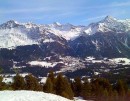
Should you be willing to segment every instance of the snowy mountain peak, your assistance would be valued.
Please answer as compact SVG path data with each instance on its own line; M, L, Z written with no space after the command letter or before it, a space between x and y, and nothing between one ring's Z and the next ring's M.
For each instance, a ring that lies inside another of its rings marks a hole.
M58 22L54 22L53 24L57 26L60 26L63 25Z
M0 47L5 48L14 47L22 45L26 45L39 44L37 43L44 39L45 40L48 38L54 40L51 42L56 41L57 37L62 39L63 38L67 40L73 40L80 36L85 34L90 35L92 35L98 32L108 32L110 31L118 33L126 32L130 31L130 20L117 20L117 19L110 16L107 16L102 20L98 22L90 24L89 26L76 26L69 23L65 24L61 24L57 22L55 22L52 24L44 25L40 25L36 24L29 22L31 23L19 23L16 21L12 20L8 21L5 23L0 25Z
M31 22L27 22L29 23L23 23L22 25L29 29L37 27L40 27L40 25L35 24Z
M105 29L105 31L116 31L118 33L122 32L126 32L130 31L130 22L127 20L118 20L115 18L110 16L106 16L108 17L105 17L105 19L97 23L104 25L101 27Z
M112 22L117 21L117 19L111 16L106 16L102 21L102 22L111 23Z
M15 24L13 23L18 24L18 22L14 20L10 20L5 23L10 24Z
M91 23L90 25L86 27L84 32L89 35L95 34L97 32L109 32L110 31L118 33L126 32L130 31L130 21L128 20L118 20L115 18L111 16L107 16L102 20L100 21L95 23Z
M0 28L4 28L4 29L8 28L12 28L17 26L18 25L20 24L18 22L13 20L10 20L8 21L7 22L0 25Z

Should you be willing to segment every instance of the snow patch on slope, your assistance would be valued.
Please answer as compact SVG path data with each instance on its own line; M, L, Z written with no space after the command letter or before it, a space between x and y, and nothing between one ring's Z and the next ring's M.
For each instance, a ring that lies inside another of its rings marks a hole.
M52 94L40 92L30 91L0 91L0 99L1 97L0 101L71 101L71 100L64 98L63 97Z
M130 59L126 58L115 58L111 59L108 59L111 61L117 64L128 65L130 65Z
M0 28L0 48L10 48L18 46L29 45L36 44L38 43L33 40L29 39L27 35L25 34L27 33L24 33L17 29L13 28L11 29L7 29L1 30Z
M60 37L62 37L66 39L67 40L73 40L80 35L83 31L83 28L85 27L70 25L72 24L63 24L63 25L59 23L52 23L54 24L44 25L44 29L47 29L49 32L54 34Z
M33 66L41 66L46 68L53 67L58 63L52 63L44 61L32 61L27 64L29 64Z

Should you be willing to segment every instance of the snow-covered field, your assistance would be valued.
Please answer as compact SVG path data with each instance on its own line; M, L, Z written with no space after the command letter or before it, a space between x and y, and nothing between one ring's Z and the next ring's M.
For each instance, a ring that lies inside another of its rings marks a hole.
M0 101L72 101L74 100L71 100L64 98L63 97L52 94L42 92L30 91L0 91ZM80 99L76 98L75 99L74 101L85 101L85 100Z
M64 63L62 62L53 62L53 63L45 61L31 61L27 64L30 64L32 66L39 66L47 68L56 66L58 63Z
M67 99L53 94L49 94L41 92L27 91L0 91L0 101L71 101Z
M56 64L51 63L43 61L32 61L28 63L33 66L41 66L46 68L50 67L54 67Z
M114 58L112 59L108 59L111 61L116 63L116 64L129 65L130 63L130 59L126 58Z

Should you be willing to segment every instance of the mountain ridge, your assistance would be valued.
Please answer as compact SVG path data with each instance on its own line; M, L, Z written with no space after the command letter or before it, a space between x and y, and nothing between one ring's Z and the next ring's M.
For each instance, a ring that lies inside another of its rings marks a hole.
M52 24L48 25L38 25L30 23L22 24L17 23L19 22L13 21L9 21L9 22L2 25L0 25L0 66L7 72L12 73L13 71L13 65L20 66L20 69L24 71L25 72L30 72L37 75L44 75L44 77L49 70L60 71L75 71L79 72L78 70L81 69L80 72L83 70L87 68L88 67L92 67L97 65L98 64L92 61L96 61L94 60L86 60L88 56L89 57L94 57L95 59L99 59L99 65L107 65L108 68L110 60L108 63L103 59L122 58L130 58L130 24L128 20L122 21L116 19L109 16L98 22L94 23L93 23L87 26L76 26L69 24L64 24L64 25L57 23ZM43 67L49 64L50 68L41 68L41 64L43 64L42 67ZM38 65L32 65L28 63L32 63L32 62ZM92 65L87 65L90 64ZM27 68L30 67L32 68Z
M45 42L53 42L57 40L51 36L54 36L60 38L62 38L68 41L74 40L79 37L83 35L92 35L98 32L105 32L112 31L116 31L116 33L125 32L126 32L130 31L130 24L129 20L121 20L121 21L114 18L110 16L107 16L102 20L98 22L89 24L88 26L77 26L67 23L69 24L61 24L57 22L55 22L52 24L43 24L43 25L31 23L18 23L18 22L13 20L7 21L7 22L0 25L0 41L2 38L6 38L2 41L4 42L1 41L0 47L3 48L14 48L18 46L31 45L36 44L40 44L38 43L42 41Z

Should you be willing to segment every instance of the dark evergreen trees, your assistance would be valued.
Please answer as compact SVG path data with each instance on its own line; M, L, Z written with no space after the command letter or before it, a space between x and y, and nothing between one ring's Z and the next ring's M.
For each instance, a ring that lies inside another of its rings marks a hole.
M101 78L96 78L92 79L89 83L87 78L82 78L82 79L79 77L75 78L72 82L71 80L68 81L67 77L63 76L62 74L58 74L57 77L55 77L53 72L50 72L48 75L46 82L43 86L43 91L47 93L52 93L65 97L69 99L73 99L74 96L78 97L79 96L83 97L86 100L103 101L130 101L130 90L129 90L127 85L123 80L119 80L115 83L111 83L107 80L109 79ZM37 78L32 75L28 75L25 77L24 78L18 74L14 77L13 83L11 84L6 84L2 82L3 78L3 77L0 76L0 90L12 89L13 86L13 90L24 90L24 89L28 90L41 91L42 89L41 85L39 83ZM70 83L71 81L71 85Z
M80 77L76 77L74 80L73 85L72 84L73 88L74 96L81 96L82 86L83 86L81 80L81 78Z
M92 93L96 98L96 100L101 101L105 101L103 100L108 101L109 101L109 99L111 96L112 91L111 93L112 89L110 82L106 79L104 78L98 78L96 79L91 81L92 87Z
M71 86L67 79L68 78L63 77L63 75L61 74L59 74L56 79L56 85L55 83L56 87L55 88L57 96L58 95L60 95L67 98L72 99L73 99L74 94L73 93L72 88L71 90Z
M44 86L43 87L43 91L47 93L54 93L53 85L54 85L49 77L48 77Z
M122 80L118 80L116 85L116 89L118 92L119 96L124 96L125 95L125 91L123 81Z
M2 83L3 77L0 76L0 90L4 89L3 88L3 84Z
M55 78L54 73L53 71L52 71L50 71L48 75L48 79L49 77L51 81L54 85L56 80Z
M23 77L18 74L16 76L15 75L13 79L14 81L12 85L14 90L21 90L25 89L25 82Z
M81 96L85 99L91 99L92 95L91 89L92 91L91 83L89 83L87 78L84 78L84 81L82 82L84 82L82 87Z
M53 71L50 71L47 78L46 82L43 86L43 91L49 93L54 93L55 94L56 93L55 88L56 79L54 75Z
M30 74L31 75L27 75L25 78L26 82L26 89L28 90L32 90L37 91L42 90L42 89L39 83L38 82L37 78Z
M115 89L118 93L118 101L126 101L129 100L125 98L128 96L125 96L129 93L127 93L128 91L128 87L126 83L122 80L118 80L115 86Z

